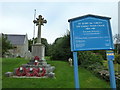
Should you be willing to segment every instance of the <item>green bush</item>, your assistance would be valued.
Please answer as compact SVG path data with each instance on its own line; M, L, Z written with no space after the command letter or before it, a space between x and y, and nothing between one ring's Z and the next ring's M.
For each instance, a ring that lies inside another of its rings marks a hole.
M105 61L106 59L106 50L94 50L91 52L98 54L100 54Z
M118 55L115 55L115 61L113 61L119 64L120 64L120 54L116 54Z
M117 88L120 88L120 78L116 80L117 86Z
M50 54L52 60L62 60L66 61L71 57L72 59L72 53L70 49L70 35L64 35L63 37L57 38L53 44L52 44L50 52L51 56Z
M86 68L94 64L97 65L103 65L103 60L102 56L98 54L97 56L96 54L91 52L92 51L81 51L79 52L78 53L78 60L80 61L78 61L80 65Z

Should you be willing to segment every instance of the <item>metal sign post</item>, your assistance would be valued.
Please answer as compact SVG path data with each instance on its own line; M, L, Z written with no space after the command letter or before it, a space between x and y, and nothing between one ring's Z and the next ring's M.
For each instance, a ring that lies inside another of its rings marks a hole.
M78 63L77 56L77 52L73 52L74 64L74 74L75 86L77 90L79 87L79 82L78 69Z
M114 58L114 52L112 51L106 51L107 58L108 62L109 69L110 79L110 84L112 89L115 89L116 87L116 83L114 70L114 66L113 62Z

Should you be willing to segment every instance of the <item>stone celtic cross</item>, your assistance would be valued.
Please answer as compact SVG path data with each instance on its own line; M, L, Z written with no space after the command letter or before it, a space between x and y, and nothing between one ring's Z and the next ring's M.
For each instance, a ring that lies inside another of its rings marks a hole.
M35 23L37 27L38 25L38 33L37 40L37 44L41 44L41 25L44 25L44 23L47 23L47 20L43 20L45 19L41 16L43 15L39 15L37 19L36 17L36 20L32 21L34 22L34 25Z

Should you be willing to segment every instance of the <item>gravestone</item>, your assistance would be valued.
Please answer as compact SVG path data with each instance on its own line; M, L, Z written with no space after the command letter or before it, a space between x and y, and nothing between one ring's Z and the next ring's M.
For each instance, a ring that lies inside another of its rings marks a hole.
M45 44L44 46L41 42L41 26L45 24L43 23L47 23L46 19L45 21L44 19L40 14L38 18L35 19L38 19L33 21L34 23L34 25L35 23L37 27L38 25L38 32L37 39L37 43L33 45L32 46L32 56L38 56L42 59L44 59L45 53Z

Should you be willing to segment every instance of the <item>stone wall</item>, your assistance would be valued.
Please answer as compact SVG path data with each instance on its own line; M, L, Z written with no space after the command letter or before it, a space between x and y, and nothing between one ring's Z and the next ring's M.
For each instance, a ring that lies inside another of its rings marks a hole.
M31 55L29 51L28 50L28 39L26 35L24 42L24 44L22 45L15 45L12 47L14 48L9 50L11 56L12 55L14 57L21 56L19 57L27 57ZM30 55L28 55L28 54L29 54ZM26 55L27 55L27 56L26 56Z

